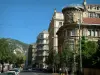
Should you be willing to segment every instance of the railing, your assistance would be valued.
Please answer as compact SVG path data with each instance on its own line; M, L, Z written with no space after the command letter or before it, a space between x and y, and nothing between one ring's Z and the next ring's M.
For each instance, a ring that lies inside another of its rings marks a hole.
M38 42L40 43L36 43L39 44L50 44L47 42Z
M49 48L39 48L36 50L49 50Z
M48 54L39 54L36 56L48 56L50 54L46 53Z

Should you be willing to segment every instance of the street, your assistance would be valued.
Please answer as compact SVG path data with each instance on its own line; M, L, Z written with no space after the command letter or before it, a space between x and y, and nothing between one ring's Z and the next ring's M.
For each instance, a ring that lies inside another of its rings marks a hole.
M53 75L50 73L42 73L30 72L21 72L20 75Z
M53 75L51 73L47 73L37 72L21 72L20 75Z

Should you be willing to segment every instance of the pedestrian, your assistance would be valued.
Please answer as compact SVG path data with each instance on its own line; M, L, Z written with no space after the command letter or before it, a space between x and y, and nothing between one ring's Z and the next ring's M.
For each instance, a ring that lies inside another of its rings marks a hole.
M61 68L59 68L59 71L60 75L61 75Z
M66 66L65 71L65 75L68 75L68 68Z

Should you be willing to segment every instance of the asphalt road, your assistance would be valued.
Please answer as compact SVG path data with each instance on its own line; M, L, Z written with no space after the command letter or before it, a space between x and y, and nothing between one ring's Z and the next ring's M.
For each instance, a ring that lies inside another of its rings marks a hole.
M40 73L36 72L21 72L20 75L53 75L50 73L46 73L38 72Z
M29 72L21 72L20 75L53 75L49 73L41 73Z

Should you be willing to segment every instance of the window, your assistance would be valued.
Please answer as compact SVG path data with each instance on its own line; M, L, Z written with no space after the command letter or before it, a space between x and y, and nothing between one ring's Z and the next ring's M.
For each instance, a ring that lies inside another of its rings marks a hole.
M97 18L97 14L95 14L96 19Z
M59 25L62 26L62 22L59 22Z
M88 30L88 36L91 36L91 30Z
M97 6L97 10L99 10L99 6Z
M98 31L96 29L95 33L95 36L98 36Z
M97 8L95 5L94 9L96 10Z
M98 18L100 18L100 14L98 14Z
M90 7L88 5L88 9L90 9Z
M75 31L74 28L71 32L71 36L75 36Z
M88 13L88 17L90 17L90 13Z
M92 6L90 6L90 9L92 9Z
M40 33L39 38L43 38L43 34L41 34Z
M88 36L98 36L98 30L88 30Z
M82 35L85 36L86 36L86 29L83 29L82 31Z
M90 13L90 17L93 17L93 15L94 14Z
M96 15L94 12L93 15L94 19Z
M91 30L91 36L94 36L94 32L95 31Z

